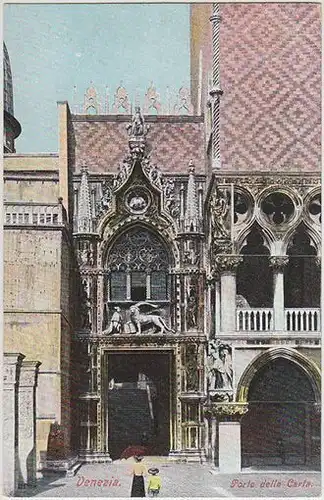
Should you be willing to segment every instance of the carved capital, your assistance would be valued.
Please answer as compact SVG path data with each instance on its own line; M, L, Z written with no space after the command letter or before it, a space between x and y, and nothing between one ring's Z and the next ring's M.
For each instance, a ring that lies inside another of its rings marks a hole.
M229 272L235 273L238 266L243 260L243 257L234 255L217 255L214 259L214 272L218 273Z
M36 386L37 384L37 378L39 366L42 364L38 361L23 361L20 374L20 382L19 386L22 387L28 387L32 388Z
M320 269L321 265L321 256L316 256L315 258L315 262L318 268L319 267Z
M273 256L269 257L269 264L274 270L275 271L282 271L284 268L289 262L289 257L287 256Z
M248 411L248 403L212 403L206 406L205 405L204 413L207 418L212 417L216 418L220 421L237 421L241 419Z
M8 386L12 386L18 384L21 366L22 362L25 357L22 353L4 353L3 372L3 381L4 387Z

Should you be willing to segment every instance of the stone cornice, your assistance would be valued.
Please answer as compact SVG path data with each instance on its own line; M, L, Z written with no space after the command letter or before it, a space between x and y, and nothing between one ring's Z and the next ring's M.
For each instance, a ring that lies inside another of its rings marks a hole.
M272 173L267 171L243 172L222 172L222 174L215 174L214 178L218 185L226 184L227 185L232 184L245 186L258 186L263 187L272 185L279 186L298 186L302 187L309 186L316 186L321 184L321 172L319 169L318 174L311 172L300 172L285 172L280 175L279 174L275 175Z
M193 116L189 115L148 115L144 114L145 122L150 123L204 123L204 117L201 115L197 115ZM103 122L124 123L128 123L132 120L132 115L128 114L120 115L75 115L71 115L72 122Z
M172 347L180 343L193 343L206 344L207 340L206 336L202 335L175 334L171 335L144 335L146 334L138 335L90 335L77 333L73 336L76 341L94 344L109 348L120 347L138 347L140 348L144 346L157 347Z

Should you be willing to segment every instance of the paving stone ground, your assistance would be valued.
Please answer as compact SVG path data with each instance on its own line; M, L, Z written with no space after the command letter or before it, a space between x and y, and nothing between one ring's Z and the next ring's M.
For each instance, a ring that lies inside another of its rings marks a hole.
M286 498L303 497L317 497L321 495L321 476L320 472L283 471L279 472L269 471L257 471L250 470L237 474L220 474L208 464L181 464L164 461L158 463L146 457L145 462L148 467L153 465L159 467L162 480L162 489L159 497L247 497L282 497ZM39 480L37 487L23 492L18 496L57 497L120 497L125 498L130 497L130 493L132 477L129 473L132 464L128 461L123 463L117 462L110 464L93 464L83 465L75 476L71 478L53 476Z

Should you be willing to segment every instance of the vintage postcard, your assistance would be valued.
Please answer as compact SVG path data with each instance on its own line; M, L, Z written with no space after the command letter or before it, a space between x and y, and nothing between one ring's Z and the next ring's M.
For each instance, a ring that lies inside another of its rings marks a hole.
M321 495L321 43L321 6L317 3L71 3L54 3L4 4L4 163L4 254L3 491L5 496L36 497L292 497L316 497Z

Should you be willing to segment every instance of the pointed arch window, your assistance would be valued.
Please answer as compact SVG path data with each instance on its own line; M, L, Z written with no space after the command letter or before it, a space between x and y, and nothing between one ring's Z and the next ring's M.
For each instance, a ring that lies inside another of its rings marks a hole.
M134 228L119 237L109 252L107 260L107 267L110 272L109 301L115 302L120 301L129 301L136 302L148 300L161 301L169 301L169 258L168 253L162 241L154 234L148 230L139 228Z

